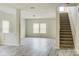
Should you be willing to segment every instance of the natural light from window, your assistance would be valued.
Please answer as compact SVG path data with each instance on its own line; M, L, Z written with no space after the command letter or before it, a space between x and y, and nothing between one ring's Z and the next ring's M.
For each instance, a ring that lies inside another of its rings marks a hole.
M46 33L46 24L45 23L41 23L40 26L40 33Z
M5 20L3 20L2 23L2 32L5 33L9 33L9 21Z
M33 33L46 33L46 23L34 23L33 26Z
M33 33L39 33L39 23L34 23L33 26Z

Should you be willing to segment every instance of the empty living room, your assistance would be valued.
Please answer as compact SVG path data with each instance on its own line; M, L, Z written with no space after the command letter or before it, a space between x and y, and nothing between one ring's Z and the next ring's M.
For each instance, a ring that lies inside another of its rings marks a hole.
M79 56L79 31L78 33L79 29L79 4L77 3L0 3L0 56Z

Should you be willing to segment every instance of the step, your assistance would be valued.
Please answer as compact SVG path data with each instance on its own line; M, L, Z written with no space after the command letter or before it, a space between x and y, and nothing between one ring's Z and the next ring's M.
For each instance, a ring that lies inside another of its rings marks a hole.
M60 17L68 17L68 14L60 14Z
M72 44L60 44L60 46L67 47L74 47L74 45Z
M70 25L60 25L60 28L63 28L61 27L66 28L71 28Z
M73 41L60 41L60 44L73 44Z
M70 24L60 24L60 26L70 26Z
M72 42L72 44L67 43L65 44L60 44L60 46L66 46L71 47L69 46L74 46Z
M60 27L70 27L70 25L60 25Z
M71 30L60 30L60 32L71 32Z
M71 28L69 27L60 27L60 29L65 30L63 29L67 30L65 29L71 30Z
M70 23L60 23L60 25L70 25Z
M72 32L60 32L60 34L65 35L72 35Z
M67 25L62 26L61 24L60 28L72 28L69 26L65 26Z
M73 38L60 38L60 41L73 41Z
M60 17L60 20L64 20L69 21L69 18L65 17Z
M60 27L70 27L70 25L60 25Z
M60 18L60 22L70 22L69 19L65 18Z
M70 22L68 21L63 21L65 20L62 21L61 19L60 23L66 23L70 24Z
M60 19L63 18L63 19L66 18L68 19L68 16L66 16L62 15L64 16L60 15Z
M70 23L69 19L62 19L64 18L60 19L60 24L62 22L66 23Z
M60 17L60 20L64 20L69 21L69 18L67 17Z
M69 27L60 27L60 29L67 29L71 30L71 28Z
M60 23L70 23L70 21L66 20L60 20Z
M60 23L70 23L70 21L68 20L62 19L64 20L60 20Z
M63 28L61 27L66 28L71 28L70 25L60 25L60 28Z
M60 16L60 20L68 20L70 19L66 16L67 17Z
M65 20L69 21L69 18L65 17L60 17L60 20Z
M68 14L60 14L60 18L61 17L67 16L68 18Z
M62 24L60 23L61 26L70 26L70 24Z
M60 31L68 31L68 32L72 30L70 29L60 29Z
M67 30L71 31L71 28L70 28L62 27L64 28L59 28L64 31L64 30L69 31Z
M72 45L67 46L69 45L60 45L60 46L61 49L65 48L69 49L70 47L71 49L75 47Z
M72 38L72 35L64 35L60 34L60 38Z

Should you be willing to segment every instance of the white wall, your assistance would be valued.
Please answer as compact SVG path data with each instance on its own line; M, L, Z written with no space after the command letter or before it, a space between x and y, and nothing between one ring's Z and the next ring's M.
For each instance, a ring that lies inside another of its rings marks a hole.
M52 38L56 38L56 19L28 19L24 20L26 21L26 26L25 24L26 28L26 37L43 37ZM46 23L47 29L46 28L47 33L45 34L34 34L33 31L33 23Z
M20 23L20 27L21 25L20 29L21 33L20 32L21 36L20 38L23 39L25 38L25 19L21 18Z
M58 7L56 6L51 5L50 7L49 5L44 5L44 6L41 5L41 6L40 5L38 6L39 5L35 6L35 9L30 9L28 8L27 10L21 10L21 20L22 22L21 22L21 38L25 38L25 34L26 34L26 37L29 37L30 36L30 37L34 37L35 36L35 37L38 36L38 37L48 37L48 38L52 38L53 41L54 41L54 46L56 49L59 49L59 15L58 15ZM34 23L34 22L46 22L48 25L47 25L48 28L47 28L47 34L43 35L41 34L40 35L33 35L33 33L32 32L34 31L32 29L34 29L32 28L32 23ZM34 13L35 17L33 16ZM23 28L26 27L26 28ZM25 26L23 27L23 26ZM40 7L39 6L40 6ZM25 21L25 22L24 22Z
M12 45L17 45L18 41L17 43L17 40L15 39L16 35L17 37L16 32L19 30L15 29L20 27L15 25L20 24L16 22L17 19L15 18L20 18L16 16L18 15L13 16L12 14L16 14L16 10L13 10L13 8L17 9L18 9L19 6L21 10L22 9L23 12L21 14L21 22L23 22L19 25L21 25L21 31L20 35L21 33L21 38L24 38L25 36L25 22L24 24L25 20L23 20L28 18L28 19L32 18L30 19L35 19L42 18L40 19L44 18L42 19L48 19L45 21L46 20L42 20L44 21L48 24L50 25L47 25L51 28L49 29L48 30L48 34L47 34L44 36L48 37L46 36L51 37L55 39L53 40L55 43L55 47L58 48L59 43L58 34L59 36L58 31L59 33L58 29L59 31L58 26L59 26L58 22L57 7L55 7L59 4L54 4L56 5L52 4L47 3L49 4L40 4L36 3L38 4L27 4L29 5L25 4L27 5L23 4L24 5L18 4L20 5L16 4L13 4L14 7L11 6L13 5L10 6L10 5L4 4L4 8L3 5L0 4L0 10L4 11L4 13L2 13L3 15L0 15L2 17L3 17L4 20L4 15L7 17L9 17L6 19L10 20L10 27L11 25L10 29L10 31L11 29L10 34L7 34L7 38L5 37L1 37L6 35L2 35L2 33L0 33L0 37L1 39L5 39L4 42L5 40L5 44ZM30 7L31 7L33 6L36 8L34 9L30 9ZM37 16L33 17L34 13L36 15ZM0 31L2 27L1 26L0 24ZM9 10L8 8L9 6L11 7ZM50 21L47 21L49 20L50 18ZM1 43L3 43L2 41ZM12 37L14 38L11 38Z
M72 31L74 42L76 52L79 54L79 16L78 12L79 14L77 6L73 7L68 7L67 9L68 11L71 24Z
M77 18L76 25L77 23L76 28L77 26L76 33L76 38L77 40L76 39L77 48L77 50L76 48L78 55L79 53L79 9L78 11L79 6L78 4L77 9Z
M26 29L27 32L26 32L27 34L26 34L27 36L33 36L32 29L31 29L32 27L29 25L29 21L30 23L34 23L34 22L46 22L48 24L48 27L50 27L50 29L47 29L48 33L46 34L44 36L41 34L41 36L43 36L43 37L53 37L53 38L56 38L56 30L58 30L56 29L56 25L57 25L56 22L57 21L57 12L56 12L57 11L57 5L53 5L53 4L43 4L42 6L41 4L33 4L32 6L36 8L32 9L30 8L31 6L29 4L26 10L21 10L21 20L22 22L21 22L21 27L22 29L21 29L21 33L22 33L21 38L23 38L25 34L24 32L26 31L24 30L26 28L22 27L24 25L26 24L26 27L29 27ZM26 21L26 23L25 24L23 24L24 21ZM33 15L35 15L34 17ZM36 35L34 35L35 37ZM26 19L26 20L23 20ZM51 31L53 31L51 32ZM30 21L31 20L31 21ZM30 30L29 30L30 29ZM23 33L24 33L24 34ZM37 35L38 36L38 35Z
M3 11L0 11L0 44L7 45L17 45L16 36L16 15L10 14ZM2 33L2 22L4 20L8 20L10 23L9 27L10 26L9 30L10 32L6 34Z

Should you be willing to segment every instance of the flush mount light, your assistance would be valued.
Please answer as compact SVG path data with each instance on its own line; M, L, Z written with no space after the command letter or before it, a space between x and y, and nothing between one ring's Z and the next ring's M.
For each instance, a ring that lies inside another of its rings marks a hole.
M35 9L35 7L30 7L30 9Z
M34 18L36 15L33 15Z
M65 4L69 4L71 3L67 3Z

